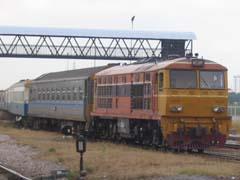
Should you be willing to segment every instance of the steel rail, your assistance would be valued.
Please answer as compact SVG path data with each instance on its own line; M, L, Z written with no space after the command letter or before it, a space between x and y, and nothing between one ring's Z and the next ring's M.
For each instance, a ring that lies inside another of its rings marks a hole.
M30 178L26 177L18 172L9 168L5 166L0 162L0 169L2 169L8 173L15 176L20 179L23 180L32 180Z
M240 144L225 144L224 147L229 148L236 149L240 149Z
M210 151L206 151L202 154L204 155L208 155L207 156L219 158L227 160L231 160L235 161L240 162L240 158L239 154L233 154L225 153Z

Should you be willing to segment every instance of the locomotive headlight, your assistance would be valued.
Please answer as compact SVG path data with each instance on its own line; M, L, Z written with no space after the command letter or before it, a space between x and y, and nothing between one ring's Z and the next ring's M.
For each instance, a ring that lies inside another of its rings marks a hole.
M182 106L178 106L177 109L178 112L180 112L184 109L183 108Z
M179 105L175 106L174 106L170 108L171 112L182 112L183 110L183 106Z
M216 106L214 107L213 108L213 112L217 113L221 113L225 111L225 108L224 107Z

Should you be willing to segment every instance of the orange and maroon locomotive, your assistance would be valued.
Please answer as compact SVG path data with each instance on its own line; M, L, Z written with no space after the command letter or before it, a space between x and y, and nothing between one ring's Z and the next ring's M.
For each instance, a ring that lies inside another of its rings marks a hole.
M95 136L100 137L118 139L126 139L131 140L137 143L169 147L176 149L182 149L189 150L196 149L202 152L206 147L213 146L223 146L225 142L230 128L231 120L227 113L228 94L227 79L227 69L223 66L212 61L196 58L198 57L185 57L161 62L156 61L147 63L115 66L96 73L95 77L94 104L90 129Z

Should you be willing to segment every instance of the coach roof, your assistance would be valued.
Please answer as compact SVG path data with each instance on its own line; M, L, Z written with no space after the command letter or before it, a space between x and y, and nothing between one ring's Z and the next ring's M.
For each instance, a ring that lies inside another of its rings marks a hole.
M34 80L35 81L41 81L56 80L67 79L80 78L84 78L84 79L89 77L100 71L112 66L117 65L115 64L108 64L110 65L95 67L93 67L81 69L71 70L65 71L53 72L45 74L42 75Z

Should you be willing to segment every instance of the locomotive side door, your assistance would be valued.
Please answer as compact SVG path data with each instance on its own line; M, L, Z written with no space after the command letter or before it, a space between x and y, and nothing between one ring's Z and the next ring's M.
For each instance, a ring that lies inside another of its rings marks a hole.
M161 111L161 107L164 107L162 106L164 101L162 101L164 96L164 85L165 87L164 78L164 71L162 70L157 73L156 74L156 78L154 79L157 81L153 84L155 84L154 91L154 95L155 109L158 113L162 114L160 113Z

